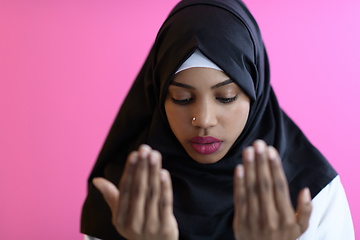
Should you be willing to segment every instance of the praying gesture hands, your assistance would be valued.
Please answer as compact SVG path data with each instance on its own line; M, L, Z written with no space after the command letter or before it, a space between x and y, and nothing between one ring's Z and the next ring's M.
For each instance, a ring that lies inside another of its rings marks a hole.
M307 229L312 208L310 193L307 188L302 190L299 195L297 213L294 212L290 199L287 181L282 167L280 157L276 149L272 147L268 147L265 142L261 140L256 140L251 147L247 147L243 152L243 165L236 166L234 177L234 202L235 208L233 226L235 237L238 240L295 240Z
M141 145L138 150L131 153L128 157L126 165L118 188L106 179L102 178L94 178L93 183L103 195L112 212L112 222L118 232L127 239L132 240L177 240L179 235L177 223L173 213L173 199L171 179L168 171L161 168L161 155L158 151L152 150L148 145Z
M310 194L308 189L304 189L299 193L297 214L295 213L291 204L287 182L281 163L280 158L275 148L267 146L265 142L257 139L251 147L247 147L243 152L243 164L236 167L234 175L234 214L233 227L235 238L239 240L295 240L307 229L312 208ZM173 211L173 199L171 179L168 171L161 168L161 154L146 145L142 145L128 156L127 162L118 188L106 179L102 178L94 178L93 183L103 195L112 212L112 223L121 235L130 240L177 240L179 236L178 226Z

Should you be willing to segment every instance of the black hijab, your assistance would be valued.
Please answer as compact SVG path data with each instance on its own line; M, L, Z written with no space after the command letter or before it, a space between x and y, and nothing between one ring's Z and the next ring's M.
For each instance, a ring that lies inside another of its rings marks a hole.
M183 0L174 8L161 28L149 55L124 102L113 125L88 181L88 195L83 207L80 232L103 239L124 239L116 231L111 222L111 213L101 194L91 183L94 177L105 177L117 185L121 176L127 155L144 142L161 152L163 157L163 167L170 171L173 183L174 195L174 213L179 225L180 239L234 239L232 227L234 205L233 200L233 172L236 165L242 162L241 151L257 139L262 139L279 151L289 184L291 200L295 208L298 192L305 187L309 187L313 197L335 177L336 173L323 156L311 144L299 129L280 108L270 83L269 63L259 29L256 22L244 4L238 0ZM214 164L200 164L191 159L173 134L166 118L164 103L167 87L177 70L182 64L196 49L200 50L203 54L215 63L235 82L240 86L251 99L249 118L243 131L224 158Z

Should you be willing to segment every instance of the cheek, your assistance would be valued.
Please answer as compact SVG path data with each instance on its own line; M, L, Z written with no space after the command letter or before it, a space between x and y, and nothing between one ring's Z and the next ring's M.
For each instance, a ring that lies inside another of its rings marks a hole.
M185 133L188 128L187 123L190 122L191 124L191 118L186 117L188 115L186 111L180 107L176 106L171 102L169 102L165 101L165 109L168 121L171 128L171 129L180 142L183 137L182 137ZM185 120L187 119L188 121Z
M231 108L224 112L223 117L224 123L224 127L230 131L229 133L235 136L232 138L237 138L240 134L244 128L247 121L249 115L250 105L248 102L242 102L238 104L231 107L233 108Z

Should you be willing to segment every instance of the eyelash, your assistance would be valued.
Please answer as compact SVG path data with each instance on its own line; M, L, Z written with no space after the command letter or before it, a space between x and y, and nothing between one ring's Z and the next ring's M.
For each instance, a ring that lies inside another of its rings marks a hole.
M192 102L193 100L193 98L178 100L172 97L172 99L173 103L181 105L186 105ZM228 104L234 101L238 98L238 95L235 96L231 98L221 98L217 97L216 99L222 103L224 104Z

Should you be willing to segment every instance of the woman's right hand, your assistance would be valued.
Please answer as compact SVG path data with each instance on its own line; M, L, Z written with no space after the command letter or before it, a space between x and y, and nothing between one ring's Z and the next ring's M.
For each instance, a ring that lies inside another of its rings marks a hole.
M161 154L157 151L152 149L147 145L141 145L138 150L129 154L123 174L118 188L109 181L103 178L94 178L93 183L103 196L110 208L112 213L112 222L118 232L124 237L130 240L177 240L179 235L178 226L173 211L173 200L172 185L170 175L168 171L161 168Z

